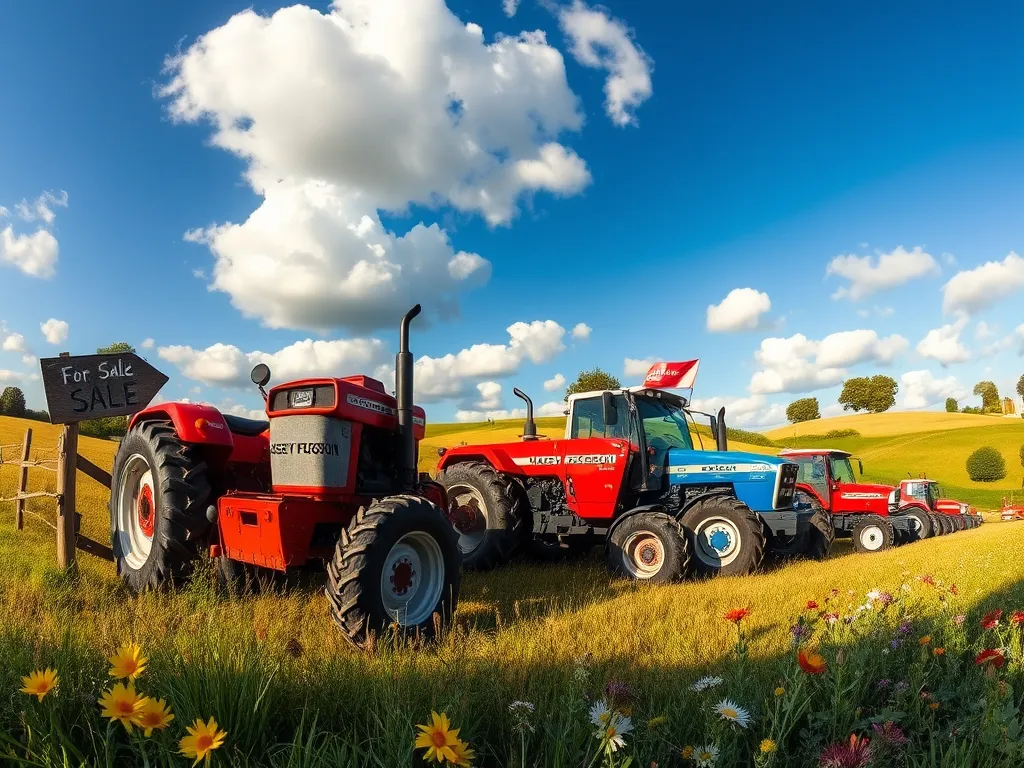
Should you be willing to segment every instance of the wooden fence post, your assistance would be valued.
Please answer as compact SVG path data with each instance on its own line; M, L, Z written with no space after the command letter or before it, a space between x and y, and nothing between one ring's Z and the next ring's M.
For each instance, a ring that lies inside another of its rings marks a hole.
M58 566L64 570L75 568L76 548L76 496L77 456L79 427L77 423L65 424L58 444L57 486L58 502L57 533L57 552ZM60 357L69 357L69 353L63 352Z
M28 470L27 464L29 460L32 441L32 429L27 429L24 438L22 453L16 504L16 526L17 530L22 530L24 526L24 517L25 501L23 497L27 490Z

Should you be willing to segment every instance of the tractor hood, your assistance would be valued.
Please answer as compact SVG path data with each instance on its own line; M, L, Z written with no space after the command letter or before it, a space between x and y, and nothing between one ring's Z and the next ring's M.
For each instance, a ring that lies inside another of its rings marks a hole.
M743 452L669 449L667 460L667 469L670 485L698 485L713 484L732 485L738 498L757 512L792 506L798 468L795 463L779 457Z

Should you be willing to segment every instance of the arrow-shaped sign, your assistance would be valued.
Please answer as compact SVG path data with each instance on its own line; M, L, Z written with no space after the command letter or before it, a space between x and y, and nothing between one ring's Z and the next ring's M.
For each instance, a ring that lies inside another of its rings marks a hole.
M68 424L91 419L134 414L146 407L168 380L166 376L134 353L47 357L39 361L51 424Z

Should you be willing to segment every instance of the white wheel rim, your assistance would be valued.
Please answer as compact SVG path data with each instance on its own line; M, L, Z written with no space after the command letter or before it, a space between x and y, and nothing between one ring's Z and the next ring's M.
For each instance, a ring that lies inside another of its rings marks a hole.
M148 496L153 501L153 518L155 523L158 499L157 492L153 484L153 475L147 459L140 454L134 454L126 461L122 470L116 500L116 534L121 554L126 564L134 570L139 570L147 562L152 549L152 534L145 533L140 517L140 497Z
M440 600L444 586L445 565L441 549L434 537L422 530L404 534L388 553L381 576L381 595L384 608L388 615L401 626L417 626L430 618Z
M908 518L909 525L912 533L919 535L923 530L923 525L920 519L915 515L909 515Z
M623 561L625 569L632 578L640 580L652 578L660 572L665 562L665 547L660 537L652 531L642 530L631 533L623 543Z
M859 538L862 548L869 551L877 551L884 545L885 539L881 527L876 525L869 525L862 529L860 533Z
M465 556L471 554L479 548L484 540L487 530L486 506L478 490L464 484L455 484L448 489L451 506L450 519L459 537L458 542L461 553Z
M731 521L723 517L715 516L704 519L700 522L695 530L696 554L699 560L704 564L711 567L724 567L736 560L742 550L743 543L741 534L737 526Z

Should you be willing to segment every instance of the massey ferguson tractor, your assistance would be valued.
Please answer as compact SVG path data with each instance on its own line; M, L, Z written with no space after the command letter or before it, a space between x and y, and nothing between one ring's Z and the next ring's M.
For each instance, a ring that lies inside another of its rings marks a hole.
M443 487L417 474L418 443L425 430L424 412L413 404L413 359L408 347L409 324L421 312L418 304L402 318L396 366L396 397L388 396L382 383L366 376L304 379L264 389L272 374L265 364L256 365L251 376L265 400L269 421L241 419L205 405L165 402L134 415L114 462L110 508L113 549L120 578L133 590L155 589L186 578L202 552L217 560L222 573L232 579L259 569L287 573L311 565L326 565L330 614L348 639L361 646L371 634L391 627L429 637L455 613L461 579L460 550L445 512L449 505Z
M828 553L834 535L827 513L815 504L793 505L798 466L788 460L727 450L724 409L710 418L715 450L704 450L685 397L667 390L692 389L698 362L655 364L639 387L572 394L564 439L538 439L531 400L516 388L515 393L526 402L527 414L521 442L459 447L441 451L438 478L451 498L451 517L467 569L487 569L503 564L521 547L548 554L579 552L602 540L611 572L636 580L667 582L687 575L746 574L758 567L766 550L777 555L805 555L820 559Z
M968 504L942 497L941 489L937 481L924 478L901 480L900 489L901 506L905 508L917 507L923 512L930 515L932 524L932 531L936 536L977 527L980 523L981 517ZM922 538L926 538L929 533L923 532Z

